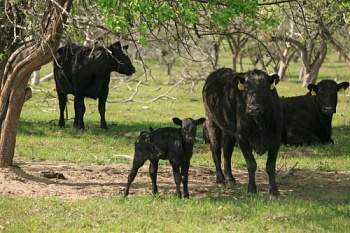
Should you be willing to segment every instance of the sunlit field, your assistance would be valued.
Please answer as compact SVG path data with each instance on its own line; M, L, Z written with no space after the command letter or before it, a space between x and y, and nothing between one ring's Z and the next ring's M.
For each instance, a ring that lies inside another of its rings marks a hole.
M0 231L9 232L283 232L348 232L350 208L350 181L346 184L342 184L342 192L335 194L325 187L321 187L307 181L298 180L293 192L286 191L280 199L270 199L264 194L250 195L245 189L239 190L233 195L220 195L220 188L217 194L186 200L179 200L172 195L154 196L148 195L125 198L118 194L111 198L98 197L85 200L68 201L57 198L34 198L5 195L0 199ZM24 104L18 129L15 161L56 161L80 163L92 163L104 165L121 163L130 165L132 161L115 155L133 155L134 143L140 131L153 127L176 126L171 122L173 117L190 117L195 118L204 117L204 111L201 92L205 77L199 77L195 81L197 64L193 64L190 79L182 76L183 68L180 62L176 62L171 77L165 75L165 66L159 62L151 61L152 74L144 78L144 70L140 64L135 64L137 71L132 77L123 77L117 74L113 74L107 103L106 118L109 130L105 131L98 128L100 123L96 100L86 99L85 133L73 128L73 96L69 96L67 112L68 119L65 130L57 127L59 113L58 102L53 79L41 83L37 86L33 86L33 97ZM282 177L283 172L295 166L295 170L311 171L345 171L350 173L350 150L348 146L350 139L350 130L349 89L339 94L337 112L333 118L333 135L334 145L294 147L282 146L278 156L277 167L280 171L277 176L278 184L294 183L295 176ZM338 82L349 81L349 67L335 55L330 54L320 72L318 80L332 79ZM279 83L276 87L280 96L292 96L306 94L307 89L303 88L298 78L300 63L291 62L284 81ZM209 147L202 139L202 125L197 131L197 138L191 163L192 167L204 166L214 168ZM245 162L239 148L234 148L232 168L245 168ZM259 169L265 169L266 155L256 157ZM53 71L50 63L40 70L41 77ZM220 60L220 67L229 66L230 59L225 57ZM244 70L254 69L249 60L244 60ZM165 161L161 161L165 165L169 164Z

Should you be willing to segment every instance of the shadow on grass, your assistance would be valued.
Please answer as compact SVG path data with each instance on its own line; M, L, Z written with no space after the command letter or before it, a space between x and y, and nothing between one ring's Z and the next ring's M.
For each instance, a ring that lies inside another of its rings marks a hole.
M67 120L65 128L61 128L57 126L57 121L53 120L49 122L37 121L31 121L25 120L19 122L18 130L18 134L23 135L38 137L46 137L59 132L61 135L65 135L65 137L83 137L83 135L95 135L118 136L123 136L131 132L137 133L141 131L148 130L151 125L153 128L166 127L179 127L174 125L170 119L168 124L160 124L157 122L117 122L119 123L111 122L108 124L109 128L108 130L101 129L98 122L85 121L85 130L83 131L79 129L73 127L73 120Z

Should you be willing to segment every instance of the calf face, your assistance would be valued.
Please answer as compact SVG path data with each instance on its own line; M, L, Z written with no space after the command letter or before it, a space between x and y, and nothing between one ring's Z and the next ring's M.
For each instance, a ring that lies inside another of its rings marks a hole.
M322 80L322 81L317 84L318 85L312 84L307 85L310 92L308 93L311 95L316 95L316 99L317 109L319 109L323 115L331 115L335 113L336 113L336 109L338 98L337 99L338 95L337 96L338 91L347 89L349 87L349 83L347 82L343 82L339 84L332 80Z
M203 124L205 122L205 118L200 118L196 120L195 120L191 118L185 118L183 121L178 118L173 118L174 125L175 124L181 126L182 138L185 142L190 143L194 143L195 141L196 133L197 129L197 125Z

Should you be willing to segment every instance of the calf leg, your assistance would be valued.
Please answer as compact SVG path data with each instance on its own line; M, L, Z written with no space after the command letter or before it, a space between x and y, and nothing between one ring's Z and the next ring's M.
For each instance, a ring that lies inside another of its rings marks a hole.
M257 193L257 189L255 179L255 174L257 167L256 161L252 153L252 148L248 146L246 146L240 145L245 159L249 175L248 192L253 193Z
M179 199L180 197L181 199L182 195L180 187L182 179L179 167L180 166L172 164L174 178L176 186L176 194Z
M59 106L60 111L60 115L58 125L60 127L65 127L64 111L66 107L67 101L67 94L65 94L60 92L56 93L58 94Z
M225 135L223 139L223 147L224 167L224 172L227 184L229 187L235 185L235 179L232 174L231 162L233 150L234 146L236 142L236 138L234 136L226 135Z
M157 176L158 166L159 160L151 160L150 163L149 168L149 172L152 182L152 191L154 195L158 193L157 180Z
M266 164L266 170L268 174L269 178L269 194L274 196L278 196L279 194L275 179L276 175L276 165L277 153L279 153L275 150L269 150L268 152L268 156Z
M137 153L136 152L134 157L133 164L133 165L130 171L128 176L127 183L124 193L125 198L127 195L128 197L130 187L132 182L133 182L135 178L140 167L143 166L146 160L147 159L143 159L141 154Z
M182 166L181 165L181 170L182 180L184 196L185 198L189 198L188 183L188 173L190 164L189 160L188 162L184 162Z

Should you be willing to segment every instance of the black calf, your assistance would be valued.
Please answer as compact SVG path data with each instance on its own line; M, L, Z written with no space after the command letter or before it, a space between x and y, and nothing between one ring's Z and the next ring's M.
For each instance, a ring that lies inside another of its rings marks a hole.
M176 185L176 194L180 199L182 196L180 185L182 181L183 187L184 197L189 198L188 185L188 172L193 151L196 134L197 125L204 123L205 118L200 118L196 120L189 118L185 118L183 121L178 118L173 118L174 123L181 126L181 128L176 128L168 127L156 129L149 132L143 131L135 142L135 151L133 165L129 174L124 196L128 196L130 187L137 174L139 168L148 160L150 161L149 172L152 182L152 186L153 194L157 194L158 190L156 182L157 178L158 163L160 159L169 160L173 170L174 178Z

